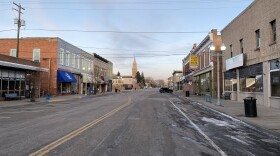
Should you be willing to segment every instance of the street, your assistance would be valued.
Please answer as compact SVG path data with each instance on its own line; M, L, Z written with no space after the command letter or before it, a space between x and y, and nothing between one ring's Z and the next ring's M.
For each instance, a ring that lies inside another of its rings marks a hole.
M34 155L89 156L87 155L97 156L101 155L124 156L140 155L145 156L149 155L154 156L159 156L164 155L169 156L176 155L180 156L191 155L212 156L221 155L254 155L258 156L280 155L280 139L279 135L263 129L253 126L211 109L193 101L189 101L182 97L178 97L173 94L165 93L159 93L158 89L141 89L143 90L124 91L110 95L98 97L88 97L77 100L53 103L7 107L0 109L0 156Z

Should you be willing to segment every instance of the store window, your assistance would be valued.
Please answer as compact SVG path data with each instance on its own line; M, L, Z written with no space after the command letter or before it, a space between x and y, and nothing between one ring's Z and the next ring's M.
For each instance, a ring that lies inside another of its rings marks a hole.
M237 91L237 75L236 70L231 70L224 72L224 91Z
M277 58L277 60L273 60L270 62L270 66L271 72L270 71L271 83L271 96L280 97L280 62Z
M245 92L263 92L263 81L262 64L255 64L257 65L253 65L240 69L239 75L240 79L240 91Z

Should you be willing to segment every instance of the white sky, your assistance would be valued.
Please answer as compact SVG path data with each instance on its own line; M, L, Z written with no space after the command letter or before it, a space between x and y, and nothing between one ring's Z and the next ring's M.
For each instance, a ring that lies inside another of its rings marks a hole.
M75 0L27 0L14 2L19 3L26 9L23 12L22 18L26 21L26 25L21 32L20 37L59 37L68 42L90 53L94 52L113 62L115 75L118 71L123 75L131 75L131 69L134 55L136 58L139 72L144 72L145 77L152 77L156 79L165 79L171 75L174 70L182 70L182 60L188 53L194 43L200 43L211 29L222 29L250 4L254 0ZM17 12L11 8L15 7L10 1L0 0L0 38L16 38L16 31L1 31L17 28L13 23L13 19L17 17ZM138 32L136 33L121 33L103 32L105 31L130 32ZM201 33L165 33L167 32L203 32ZM140 32L163 32L161 33L138 33ZM62 30L80 30L78 31L60 31ZM61 30L59 31L45 31L47 30ZM94 32L80 32L82 31L96 31ZM43 30L33 30L35 29L45 29Z

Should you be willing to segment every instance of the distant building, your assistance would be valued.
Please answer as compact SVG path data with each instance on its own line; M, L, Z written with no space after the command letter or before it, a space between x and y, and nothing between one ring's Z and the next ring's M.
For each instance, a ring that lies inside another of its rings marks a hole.
M137 71L137 66L135 56L134 59L132 66L132 77L135 78L136 76L136 74L138 70Z
M181 81L182 81L181 76L182 78L182 71L180 70L174 70L172 74L173 89L174 90L182 90L182 85L183 85Z
M280 28L280 4L279 0L256 0L238 16L225 27L221 32L223 41L227 48L223 58L224 64L223 66L224 92L231 92L231 100L242 101L246 97L253 97L257 99L257 104L272 107L280 108L280 44L279 40Z

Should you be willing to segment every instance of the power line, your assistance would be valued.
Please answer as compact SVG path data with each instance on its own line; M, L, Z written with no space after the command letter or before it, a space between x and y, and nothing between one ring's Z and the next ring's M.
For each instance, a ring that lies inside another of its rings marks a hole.
M27 9L34 10L63 10L80 11L88 11L92 10L97 11L105 11L109 10L114 11L169 11L167 10L174 11L179 11L190 10L205 9L209 10L214 9L212 10L221 9L229 9L244 8L242 7L197 7L195 8L161 8L163 9L155 8L115 8L107 9L89 8L29 8Z
M167 53L185 53L185 51L172 51L158 50L157 51L153 50L147 50L133 49L123 49L109 48L104 48L94 47L90 47L78 46L76 47L85 48L89 48L100 49L109 50L124 51L134 51L149 52L153 52L158 53L156 52L164 53L162 52Z
M64 32L79 32L96 33L112 33L129 34L197 34L208 33L208 31L176 31L123 31L105 30L87 30L69 29L23 29L26 31L47 31Z

